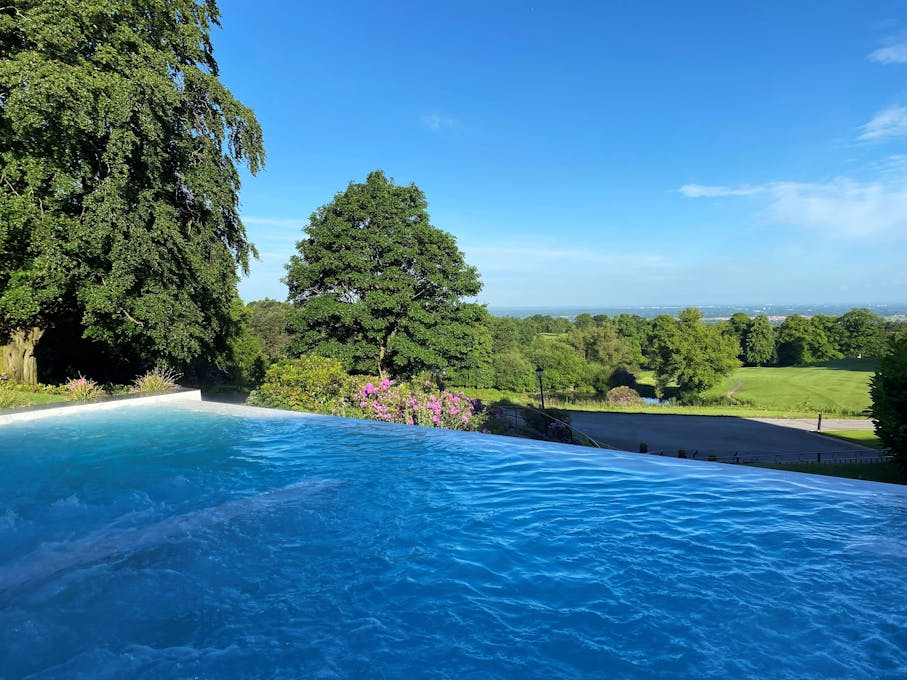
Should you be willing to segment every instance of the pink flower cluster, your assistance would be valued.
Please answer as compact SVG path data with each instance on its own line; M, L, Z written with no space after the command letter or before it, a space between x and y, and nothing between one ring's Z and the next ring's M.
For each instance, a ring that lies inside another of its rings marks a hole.
M391 380L382 380L378 385L368 382L359 391L360 405L365 417L388 422L452 429L468 429L475 413L474 403L461 392L443 391L437 394L431 391L431 383L426 381L424 385L402 384L396 385Z

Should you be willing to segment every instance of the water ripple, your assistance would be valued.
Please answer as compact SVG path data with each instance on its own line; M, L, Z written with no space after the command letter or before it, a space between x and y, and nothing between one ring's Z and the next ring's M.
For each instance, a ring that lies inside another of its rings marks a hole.
M0 614L0 666L10 677L149 676L398 677L408 675L544 678L589 676L623 678L898 678L907 675L907 589L902 573L907 550L907 492L882 485L417 428L204 404L186 409L158 408L5 427L0 433L0 578L5 598ZM340 480L326 491L297 498L293 484L303 480Z

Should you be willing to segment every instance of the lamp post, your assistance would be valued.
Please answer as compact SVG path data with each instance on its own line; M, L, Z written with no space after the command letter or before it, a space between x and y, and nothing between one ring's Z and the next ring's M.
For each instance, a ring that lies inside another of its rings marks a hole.
M545 410L545 406L543 386L542 376L543 374L543 370L540 366L536 368L536 373L538 378L540 391L540 396L541 406L542 410Z

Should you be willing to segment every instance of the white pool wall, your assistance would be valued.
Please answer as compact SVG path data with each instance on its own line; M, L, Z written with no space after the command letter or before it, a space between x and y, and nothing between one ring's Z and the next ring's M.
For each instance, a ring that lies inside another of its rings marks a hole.
M67 403L46 407L42 407L4 414L0 414L0 425L37 420L46 418L118 409L153 404L187 402L201 402L201 390L185 390L183 391L143 396L131 396L89 403Z

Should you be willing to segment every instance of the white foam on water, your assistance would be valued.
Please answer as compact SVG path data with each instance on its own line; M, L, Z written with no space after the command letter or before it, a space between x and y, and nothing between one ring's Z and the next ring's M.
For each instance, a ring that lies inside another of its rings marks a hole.
M171 517L153 524L122 529L103 529L76 540L45 544L18 560L0 567L0 594L6 595L27 585L44 581L58 574L108 560L119 555L127 555L171 541L190 538L198 531L226 523L238 517L254 515L270 508L306 499L338 487L342 483L333 479L312 478L255 495Z

